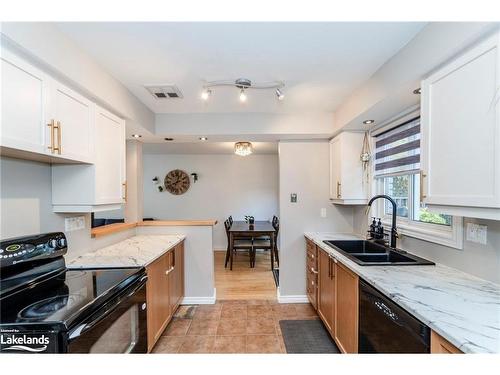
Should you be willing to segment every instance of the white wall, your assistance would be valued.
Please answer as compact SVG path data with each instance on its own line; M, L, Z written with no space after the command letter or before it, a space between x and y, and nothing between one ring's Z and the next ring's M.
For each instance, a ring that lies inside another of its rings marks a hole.
M223 222L231 214L235 220L241 220L246 215L253 215L258 220L267 220L278 214L278 155L253 155L242 157L233 154L203 155L143 154L144 174L144 217L152 217L156 219L215 219L219 221L214 230L214 249L226 249L227 243ZM198 173L199 179L196 183L191 182L191 187L185 194L178 196L173 195L166 191L160 193L157 188L152 182L153 177L158 176L162 182L167 173L174 169L181 169L190 174L194 172Z
M466 240L464 229L464 236L463 249L457 249L436 244L407 236L403 236L398 242L398 247L409 252L423 257L432 261L446 265L487 280L500 284L500 221L472 219L473 218L464 218L464 225L470 222L488 226L488 240L486 245L477 244ZM364 214L364 207L355 209L355 232L365 235L368 228L367 218Z
M279 189L280 225L280 301L296 296L305 298L306 292L306 257L304 232L309 231L336 232L353 233L353 207L343 207L332 205L329 201L329 144L325 141L320 142L279 142L279 165L280 185ZM290 203L290 193L296 193L298 197L297 203ZM327 213L325 219L320 216L321 208L325 208Z
M64 231L64 218L79 215L61 214L52 213L51 182L51 166L47 164L23 160L0 157L0 239L36 234L54 231ZM90 214L83 214L86 219L85 229L66 233L68 241L68 252L65 259L72 259L82 254L117 242L134 235L135 230L124 231L119 233L97 239L92 239L90 233Z

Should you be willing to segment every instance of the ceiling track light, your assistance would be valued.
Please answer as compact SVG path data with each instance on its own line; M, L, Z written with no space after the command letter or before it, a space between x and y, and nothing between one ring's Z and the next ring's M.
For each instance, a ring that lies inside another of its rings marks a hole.
M132 137L135 138L140 138L143 136L139 134L132 134Z
M282 90L285 85L284 82L280 81L260 82L254 83L250 80L245 78L240 78L236 80L224 80L207 82L203 87L203 90L201 94L201 99L206 102L212 94L211 88L216 87L220 87L224 86L235 87L240 90L239 96L240 102L246 102L248 98L246 90L251 89L271 89L275 90L275 93L278 100L283 100L285 96Z
M418 95L422 94L421 93L421 88L416 88L418 89L413 90L413 94Z
M206 141L209 139L207 137L203 136L204 137L199 137L199 140L202 141Z
M367 125L371 124L375 122L375 120L370 120L372 119L363 121L363 124Z

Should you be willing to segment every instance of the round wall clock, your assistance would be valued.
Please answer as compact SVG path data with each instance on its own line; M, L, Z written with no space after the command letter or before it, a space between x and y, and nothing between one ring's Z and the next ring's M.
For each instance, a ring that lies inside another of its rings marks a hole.
M189 189L190 185L190 179L188 174L181 170L177 169L169 172L166 176L164 181L167 192L168 190L172 194L176 195L180 195L185 193Z

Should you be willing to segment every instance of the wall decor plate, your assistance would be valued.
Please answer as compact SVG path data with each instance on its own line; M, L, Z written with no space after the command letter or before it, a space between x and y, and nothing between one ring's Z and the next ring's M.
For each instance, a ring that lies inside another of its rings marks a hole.
M164 182L166 190L172 194L177 195L181 195L185 193L189 189L190 185L190 180L189 176L186 172L176 169L169 172L166 176Z

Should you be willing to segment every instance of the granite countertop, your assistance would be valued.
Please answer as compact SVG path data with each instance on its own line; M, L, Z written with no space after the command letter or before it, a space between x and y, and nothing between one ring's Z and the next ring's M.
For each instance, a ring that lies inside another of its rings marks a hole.
M361 239L357 236L346 234L307 232L305 236L336 258L366 281L372 285L465 353L500 353L500 285L484 280L458 270L438 264L434 266L360 266L329 246L323 243L324 240Z
M141 267L146 266L181 242L186 237L183 235L138 235L112 245L82 255L69 262L67 268L96 268Z

